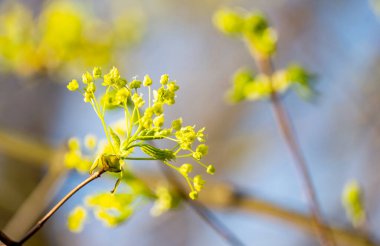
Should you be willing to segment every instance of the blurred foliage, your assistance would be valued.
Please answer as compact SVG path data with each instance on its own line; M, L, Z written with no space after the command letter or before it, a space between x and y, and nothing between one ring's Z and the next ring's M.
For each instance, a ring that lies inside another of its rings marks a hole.
M142 35L142 28L144 19L142 13L137 9L121 9L117 12L113 11L109 18L101 18L90 5L79 1L62 0L64 1L47 1L39 12L35 15L29 7L16 1L4 1L0 7L0 68L5 72L11 72L19 76L29 77L39 75L59 76L65 78L71 74L96 65L103 65L111 63L118 63L119 56L122 49L134 44L140 40Z
M226 35L243 38L249 46L249 47L253 49L256 54L265 57L271 56L275 53L277 44L277 36L275 31L270 27L268 22L265 16L261 12L255 11L251 12L247 12L243 10L234 10L225 8L217 11L214 16L214 23L217 28Z
M71 212L68 218L68 228L73 232L78 232L82 231L84 222L86 220L87 214L86 210L82 207L78 206Z
M271 77L263 74L257 74L247 69L240 69L234 74L232 87L227 94L228 100L233 103L237 103L246 100L252 100L267 99L272 92L283 93L289 88L294 89L300 97L307 99L311 98L313 94L311 83L312 75L303 68L296 64L291 64L288 68L276 71Z
M379 16L380 16L380 0L369 0L369 1L374 12Z
M227 94L228 100L233 103L237 103L246 100L251 100L268 99L272 93L284 93L290 88L296 91L299 96L305 99L311 99L313 95L313 77L308 71L298 64L291 64L286 68L281 70L275 71L271 76L263 73L256 74L248 69L241 69L236 72L233 78L233 85ZM262 13L257 11L248 12L244 10L235 10L224 8L219 10L215 13L213 18L215 26L223 33L228 36L241 38L246 44L254 58L260 61L266 60L275 54L277 43L277 36L274 29L270 26L268 21Z
M363 225L364 224L366 220L366 216L365 207L363 201L363 196L362 191L358 182L354 180L352 180L347 183L344 188L342 195L342 203L346 210L347 217L349 218L351 222L355 227L359 227Z

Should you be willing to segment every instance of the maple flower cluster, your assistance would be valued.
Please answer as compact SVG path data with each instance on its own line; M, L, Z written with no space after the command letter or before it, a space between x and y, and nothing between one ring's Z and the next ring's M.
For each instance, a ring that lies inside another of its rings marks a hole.
M215 170L213 165L205 164L202 159L208 152L208 147L205 143L205 128L197 128L193 126L184 126L182 118L178 118L167 124L164 113L166 107L174 104L179 86L166 73L160 77L160 87L156 90L152 90L153 80L149 75L145 75L142 81L134 77L129 81L121 76L118 69L114 67L104 75L100 67L95 67L92 72L85 72L82 76L81 82L75 79L70 81L67 86L68 90L78 92L83 96L83 101L91 105L102 125L107 139L99 142L95 136L87 136L84 142L86 148L82 149L79 140L75 138L69 139L69 150L65 157L67 167L75 169L81 172L88 171L92 173L99 170L116 175L118 178L111 193L98 194L87 199L86 206L94 211L95 216L109 226L115 226L123 222L132 214L138 195L157 198L151 211L152 215L158 215L173 207L178 203L176 199L166 187L158 187L155 192L150 191L143 182L135 177L127 165L127 161L148 161L152 160L159 161L168 167L174 170L185 179L189 187L189 196L192 200L197 198L205 183L201 174L193 174L193 162L203 167L208 174L214 174ZM69 217L69 227L74 231L80 231L83 223L76 222L86 218L84 207L77 207ZM124 114L123 119L115 124L106 124L105 115L108 110L121 110ZM115 193L120 183L125 181L132 189L132 193ZM172 144L171 148L159 148L157 143L165 141ZM139 90L146 90L147 100ZM85 155L86 150L89 154Z

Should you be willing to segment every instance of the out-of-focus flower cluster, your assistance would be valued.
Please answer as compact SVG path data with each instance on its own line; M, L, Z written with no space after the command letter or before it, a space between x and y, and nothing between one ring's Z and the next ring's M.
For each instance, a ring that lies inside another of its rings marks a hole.
M246 100L252 100L267 99L273 93L284 93L290 88L294 89L300 97L307 99L311 98L313 94L312 80L313 76L305 69L301 65L293 64L284 69L276 71L273 75L269 76L265 74L258 73L258 74L246 69L241 69L236 72L233 79L233 85L228 94L229 101L235 103ZM251 53L255 57L259 60L267 59L274 55L276 51L277 41L277 36L275 31L269 24L264 14L257 11L249 12L242 10L234 10L225 8L217 11L214 16L214 24L221 32L227 35L240 38L245 42Z
M310 86L312 75L299 65L293 64L286 68L275 72L271 77L264 74L257 74L247 69L241 69L236 72L233 78L233 85L227 94L229 102L236 103L246 100L252 100L267 99L273 92L280 93L284 93L290 88L294 89L297 93L297 94L303 98L310 98L313 92Z
M6 72L11 72L20 76L33 76L45 74L67 78L68 75L98 64L103 65L117 62L120 49L135 43L141 39L143 20L143 16L138 9L128 9L117 12L113 10L109 18L102 18L95 14L95 9L79 1L61 0L63 1L48 1L42 7L38 14L33 13L31 8L16 1L4 1L0 6L0 68ZM111 1L108 6L112 5Z
M252 12L248 12L241 10L235 10L224 8L216 12L214 16L214 23L219 30L226 35L243 38L247 43L249 47L253 49L256 54L262 56L268 56L273 55L276 50L277 42L277 37L276 33L273 28L270 27L266 18L261 12L256 11Z

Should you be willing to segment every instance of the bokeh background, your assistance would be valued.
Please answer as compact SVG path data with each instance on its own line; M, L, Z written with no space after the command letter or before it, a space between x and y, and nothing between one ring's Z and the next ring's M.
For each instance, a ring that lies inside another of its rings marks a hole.
M376 1L334 0L279 0L271 1L257 0L243 1L191 0L130 0L125 1L81 1L82 11L90 12L105 22L101 29L92 28L91 39L96 40L116 26L109 21L117 9L129 11L121 21L120 30L128 30L129 34L112 45L112 55L100 65L106 69L116 64L127 77L142 76L148 73L157 81L162 73L168 73L181 86L176 103L166 114L170 120L182 116L185 123L206 126L210 151L206 161L216 164L217 172L211 179L231 182L253 195L282 206L301 212L307 212L307 204L292 160L277 128L268 102L244 103L232 106L225 103L225 93L229 87L232 74L240 67L256 67L243 43L223 36L212 25L212 15L220 6L234 6L265 11L279 35L279 47L273 63L278 68L285 67L289 62L297 61L317 75L318 98L312 102L301 101L294 93L288 93L283 100L292 118L312 175L325 218L330 224L351 228L341 204L342 189L348 180L357 179L363 187L371 231L376 239L380 241L380 196L378 188L380 168L378 161L380 153L379 83L380 77L380 18L377 14ZM17 70L7 67L6 61L0 59L0 137L10 135L30 139L48 148L60 148L70 136L84 137L88 133L102 134L101 126L92 110L78 95L68 92L64 85L73 78L80 78L81 73L96 64L73 61L74 68L48 66L31 75L26 64ZM85 188L59 210L38 234L25 245L228 245L207 224L185 205L156 219L149 215L150 204L145 205L128 222L114 229L103 227L99 221L91 219L81 234L73 234L67 230L66 221L69 211L81 202L87 194L109 190L113 184L111 180L102 179ZM13 217L48 172L50 163L31 163L27 158L7 153L23 146L6 147L0 143L0 228L7 228L13 220L9 235L16 235L26 219ZM260 215L231 209L212 212L247 245L317 245L315 239L287 223ZM36 200L33 207L26 208L30 214L38 212L37 208L50 206L85 177L70 171L66 176L53 175L50 181L51 190ZM34 18L52 1L23 1ZM141 170L161 175L156 163L144 164ZM97 46L87 51L95 58L102 48ZM3 7L7 1L0 1ZM134 168L140 169L137 162Z

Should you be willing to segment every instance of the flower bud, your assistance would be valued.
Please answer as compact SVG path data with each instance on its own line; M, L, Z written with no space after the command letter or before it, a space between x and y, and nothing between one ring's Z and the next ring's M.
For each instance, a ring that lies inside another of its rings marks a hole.
M152 80L149 75L145 75L144 77L143 84L145 87L152 85Z
M169 75L167 74L163 74L160 79L160 83L163 85L166 85L167 84L169 79Z
M198 197L198 192L194 191L193 191L189 193L189 197L193 200L196 200Z
M68 90L72 91L76 91L79 87L79 85L77 81L78 80L73 79L73 80L69 82L67 86Z
M93 77L96 78L101 78L102 74L101 68L99 67L94 67L93 72Z
M215 167L213 165L209 165L207 168L207 173L211 175L213 175L215 172Z
M82 82L85 84L89 84L87 83L93 82L93 78L91 74L88 72L87 72L83 74L82 77Z
M142 82L138 80L134 79L134 80L130 82L130 88L133 89L137 89L141 87L141 84Z
M182 125L182 118L177 118L179 119L173 120L171 125L174 130L179 131L181 129Z
M164 122L165 119L163 114L160 114L162 115L156 117L153 119L153 123L156 127L160 127L161 128L163 126Z
M244 20L242 16L238 13L234 11L226 9L220 9L222 10L218 10L214 16L213 21L215 25L219 30L225 34L229 35L233 35L235 36L241 34L242 31L244 26Z
M191 164L186 163L182 165L181 165L180 169L179 169L182 174L186 176L187 175L192 171L193 167Z

